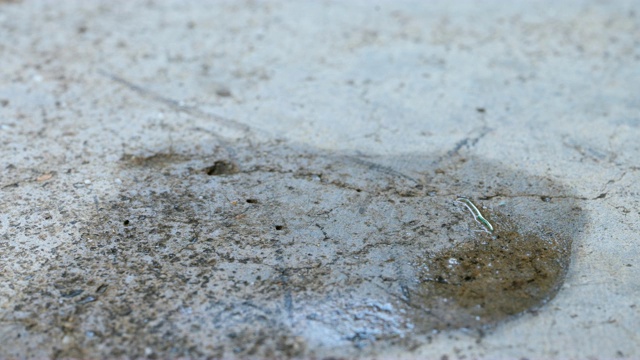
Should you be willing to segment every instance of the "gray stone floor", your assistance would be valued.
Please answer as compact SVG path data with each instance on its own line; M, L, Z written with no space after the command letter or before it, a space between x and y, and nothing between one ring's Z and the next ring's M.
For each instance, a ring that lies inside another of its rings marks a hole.
M442 1L191 1L0 1L0 357L214 357L551 358L640 358L640 184L640 3L633 1L502 2ZM492 233L472 216L458 196L470 197L495 229Z

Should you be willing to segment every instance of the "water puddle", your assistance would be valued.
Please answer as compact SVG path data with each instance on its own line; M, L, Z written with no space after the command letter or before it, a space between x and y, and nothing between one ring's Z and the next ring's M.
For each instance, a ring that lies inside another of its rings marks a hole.
M418 263L423 267L418 274L419 284L406 302L412 308L411 312L422 329L480 328L544 304L556 293L561 283L569 263L570 250L567 244L552 234L538 235L532 233L520 234L518 225L501 215L496 215L500 229L491 235L479 234L476 239L442 251L428 254Z

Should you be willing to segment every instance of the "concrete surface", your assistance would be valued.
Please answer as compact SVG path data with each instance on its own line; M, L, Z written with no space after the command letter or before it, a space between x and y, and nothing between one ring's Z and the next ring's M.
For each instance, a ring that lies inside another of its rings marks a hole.
M0 357L213 357L552 358L640 358L639 172L640 94L640 5L637 1L505 2L348 2L0 1L0 341ZM457 197L469 197L496 228L489 234Z

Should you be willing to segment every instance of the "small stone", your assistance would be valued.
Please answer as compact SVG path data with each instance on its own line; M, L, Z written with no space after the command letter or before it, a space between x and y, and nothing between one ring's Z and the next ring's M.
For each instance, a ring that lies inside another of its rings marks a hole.
M39 182L43 182L48 180L52 178L53 176L53 174L51 173L47 173L40 176L36 179Z

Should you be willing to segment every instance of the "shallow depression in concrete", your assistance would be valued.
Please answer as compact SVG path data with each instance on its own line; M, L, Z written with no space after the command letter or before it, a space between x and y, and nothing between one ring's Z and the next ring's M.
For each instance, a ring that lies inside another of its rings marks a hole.
M99 355L102 342L111 344L110 355L142 354L150 347L158 354L230 356L234 355L287 356L362 353L394 348L409 349L425 342L432 331L461 328L482 329L518 313L543 305L559 289L568 265L571 243L585 223L584 215L567 190L545 178L496 166L475 157L411 155L389 158L344 155L274 142L257 145L219 143L198 154L127 154L121 158L116 175L123 184L117 192L100 194L86 210L77 243L57 247L54 258L42 264L45 271L36 274L18 302L22 313L54 319L65 342L59 349L58 356ZM470 197L496 229L490 235L456 199L460 196ZM25 314L25 331L38 334L42 325ZM25 186L11 191L29 191Z

